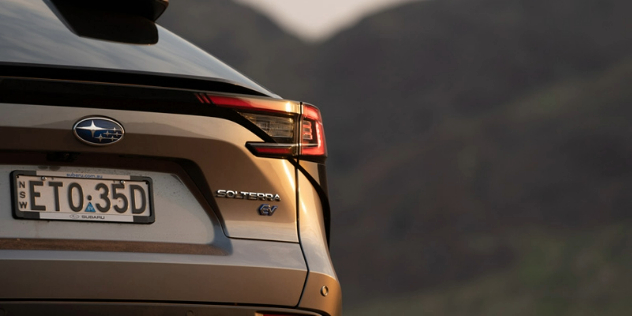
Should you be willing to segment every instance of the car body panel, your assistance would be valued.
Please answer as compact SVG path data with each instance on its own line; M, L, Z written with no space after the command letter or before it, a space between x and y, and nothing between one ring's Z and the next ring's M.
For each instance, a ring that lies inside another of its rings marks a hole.
M327 240L325 232L325 223L323 217L321 200L317 192L304 174L298 172L298 181L299 203L298 210L300 239L306 259L309 263L310 272L316 272L325 274L337 278L329 255L329 250L327 246Z
M1 301L0 308L8 315L58 315L69 316L102 315L132 316L143 315L164 315L227 316L261 316L265 314L280 315L291 315L320 316L321 314L302 310L264 306L237 306L202 304L142 302L128 302L124 301L114 302L58 301Z
M332 315L340 315L342 311L342 295L341 288L332 264L329 252L320 196L305 174L298 172L298 178L299 206L298 205L299 231L300 240L309 270L309 274L299 308L326 311ZM323 295L323 287L326 287L327 294Z
M228 237L294 242L298 242L296 222L296 204L294 166L287 160L256 158L244 147L247 141L261 141L259 137L236 123L224 119L211 117L146 112L17 104L0 104L0 150L11 151L61 151L100 154L130 155L185 159L197 165L208 183L209 190L228 189L279 194L282 200L274 203L279 207L273 216L261 216L258 212L258 207L266 202L254 200L217 199L218 213ZM125 139L113 145L99 147L86 145L75 138L71 127L81 118L95 115L109 117L119 121L126 129ZM157 212L157 222L160 216Z

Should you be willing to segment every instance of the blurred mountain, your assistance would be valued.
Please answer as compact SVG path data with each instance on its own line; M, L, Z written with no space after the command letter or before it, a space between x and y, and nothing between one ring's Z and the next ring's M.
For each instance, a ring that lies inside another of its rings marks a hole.
M249 9L227 1L186 1L174 2L160 22L284 97L308 101L321 107L325 119L330 157L328 162L333 215L332 256L342 282L347 306L362 303L369 299L421 291L514 269L528 256L514 242L516 232L532 227L543 230L577 234L621 222L631 228L632 188L632 107L632 19L628 18L632 3L624 0L440 0L417 2L374 15L320 45L307 45L281 31L273 23ZM616 249L632 249L632 245L624 244Z
M514 1L500 0L454 1L445 0L414 3L371 17L325 44L314 65L315 93L308 97L323 108L330 140L333 207L337 210L333 233L333 252L343 280L356 287L345 292L349 303L386 293L406 292L466 279L511 265L519 256L506 243L502 235L518 225L547 225L580 227L628 218L629 159L629 113L624 104L632 98L624 83L611 88L619 103L607 111L605 96L589 89L600 72L618 68L622 60L632 55L632 21L626 15L632 4L626 1ZM523 123L509 115L519 103L523 113L543 111L550 114ZM483 253L467 245L480 234L490 240ZM622 122L619 128L609 127L615 113ZM560 88L550 88L559 82L567 82Z
M275 92L280 94L284 84L293 80L295 74L287 69L310 60L303 54L310 51L307 44L294 37L287 34L269 19L252 9L233 2L229 0L179 0L170 2L169 8L160 19L158 23L191 42Z

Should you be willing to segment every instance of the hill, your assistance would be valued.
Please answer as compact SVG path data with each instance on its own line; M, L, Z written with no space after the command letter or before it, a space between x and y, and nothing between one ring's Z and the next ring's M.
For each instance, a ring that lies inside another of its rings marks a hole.
M309 101L322 109L328 136L330 186L334 218L332 256L344 288L346 306L361 305L371 299L430 293L447 285L470 284L488 275L492 278L525 265L529 249L515 246L514 239L538 239L528 232L543 231L584 240L590 236L589 232L617 223L630 226L632 200L628 192L632 184L631 135L632 32L631 2L620 0L440 0L411 3L367 18L321 45L307 45L288 35L256 12L228 1L175 1L160 22L285 97ZM630 249L627 242L606 241L605 248ZM559 298L566 305L581 299L578 295ZM574 260L562 261L560 270L573 268ZM546 262L538 262L533 269L546 270ZM590 247L588 242L571 247ZM514 231L526 232L517 238ZM600 267L609 266L605 258Z
M310 51L309 46L298 39L287 34L270 20L252 9L229 0L180 0L171 2L169 8L157 22L208 52L264 86L281 95L291 89L284 88L295 79L296 73L288 70L309 59L304 55Z

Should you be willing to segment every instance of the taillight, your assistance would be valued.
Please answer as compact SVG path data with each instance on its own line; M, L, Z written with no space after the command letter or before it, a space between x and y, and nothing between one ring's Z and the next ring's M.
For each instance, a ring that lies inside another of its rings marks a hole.
M201 103L212 104L217 106L235 109L239 113L272 138L275 142L249 142L245 145L256 155L266 157L299 157L321 159L327 156L326 144L321 114L317 107L307 104L284 100L249 98L198 93L196 96Z
M315 106L308 104L303 104L301 117L300 140L301 145L300 148L300 155L307 156L319 156L326 157L327 155L325 136L320 111Z

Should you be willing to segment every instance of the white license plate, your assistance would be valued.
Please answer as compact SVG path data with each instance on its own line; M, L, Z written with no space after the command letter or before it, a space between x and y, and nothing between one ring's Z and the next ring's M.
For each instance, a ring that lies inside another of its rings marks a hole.
M147 177L55 172L15 171L11 173L12 183L13 215L19 219L61 220L111 222L148 223L154 223L152 184L151 179Z

